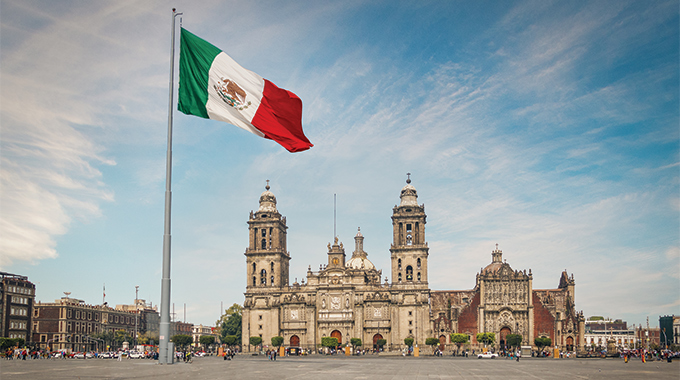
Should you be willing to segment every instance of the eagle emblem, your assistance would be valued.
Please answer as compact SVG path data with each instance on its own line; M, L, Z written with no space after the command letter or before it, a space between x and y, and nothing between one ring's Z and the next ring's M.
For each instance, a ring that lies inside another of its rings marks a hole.
M246 102L246 93L240 86L230 79L221 77L218 83L213 86L217 93L226 104L240 110L247 109L251 104L250 100Z

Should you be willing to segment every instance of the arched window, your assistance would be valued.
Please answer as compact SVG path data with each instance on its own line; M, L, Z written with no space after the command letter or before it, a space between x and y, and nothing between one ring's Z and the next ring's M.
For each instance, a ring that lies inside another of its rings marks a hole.
M252 286L256 286L256 276L253 276L252 279Z
M267 248L266 243L266 239L262 239L261 242L261 247L262 249L266 249Z
M398 282L401 282L402 280L402 275L400 271L398 274Z
M417 280L420 281L421 281L421 274L419 271L417 274Z
M402 259L398 259L398 270L401 270L402 269L401 260Z
M256 263L253 263L252 265L253 273L257 273L256 267Z
M408 281L412 281L413 279L413 269L410 265L406 267L406 280Z
M265 269L262 269L260 273L261 275L260 277L261 285L266 285L267 278L267 274Z
M272 275L273 274L274 268L274 264L272 261L270 264Z
M421 260L419 257L417 260L417 268L420 269L421 267Z
M271 276L270 279L270 285L273 286L274 284L274 276Z
M406 238L406 245L410 246L411 244L412 246L412 235L410 234L408 234Z

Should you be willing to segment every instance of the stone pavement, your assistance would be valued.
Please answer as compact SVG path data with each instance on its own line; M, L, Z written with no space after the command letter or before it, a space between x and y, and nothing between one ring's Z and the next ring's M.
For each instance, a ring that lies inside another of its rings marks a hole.
M680 379L680 361L676 360L672 363L657 361L642 363L637 359L626 364L621 359L570 359L526 358L518 362L505 359L485 359L442 357L392 357L362 356L358 357L326 356L285 357L271 362L264 356L257 357L242 355L229 362L216 357L195 358L192 364L178 363L171 365L160 365L156 362L143 359L118 361L109 359L71 359L12 361L0 360L0 380L63 379L273 379L326 379L330 380L357 379L381 380L386 379L614 379Z

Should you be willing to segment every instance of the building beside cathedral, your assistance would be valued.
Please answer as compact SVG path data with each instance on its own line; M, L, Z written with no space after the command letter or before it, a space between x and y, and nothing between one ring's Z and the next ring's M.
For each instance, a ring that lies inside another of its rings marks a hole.
M492 262L477 274L475 288L470 290L439 291L431 290L428 284L428 264L429 250L425 236L426 215L424 206L417 203L417 192L409 179L401 191L399 205L392 209L393 240L390 249L392 282L382 281L382 270L376 269L363 248L364 237L359 229L354 239L354 249L348 260L344 245L336 239L327 245L327 263L320 265L318 272L308 268L306 279L289 285L290 254L287 250L287 219L278 212L276 198L268 185L260 197L258 210L249 216L249 245L245 250L247 278L242 325L242 347L249 347L249 336L260 336L267 345L275 335L284 337L284 345L314 349L320 345L322 337L336 337L340 343L348 343L351 338L360 338L365 348L374 347L379 339L386 339L386 349L401 349L405 338L413 338L416 344L424 346L427 338L438 337L443 347L451 348L450 333L466 333L470 335L472 347L479 347L475 337L477 333L496 332L496 348L504 347L506 334L521 334L525 345L532 345L535 337L549 337L557 348L573 350L583 347L584 317L574 309L574 278L563 271L557 289L533 290L531 270L515 270L502 260L502 253L497 247L492 253Z

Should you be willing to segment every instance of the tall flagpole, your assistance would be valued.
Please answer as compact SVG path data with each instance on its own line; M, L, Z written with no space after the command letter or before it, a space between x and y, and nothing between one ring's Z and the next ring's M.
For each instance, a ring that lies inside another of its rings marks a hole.
M159 341L159 364L172 364L173 354L168 350L170 335L170 311L169 307L171 300L170 292L171 288L170 271L171 273L171 183L172 161L172 137L173 121L174 65L175 33L175 22L176 16L181 15L173 7L172 12L171 49L169 88L168 128L166 167L165 215L164 220L163 255L161 289L161 307Z

